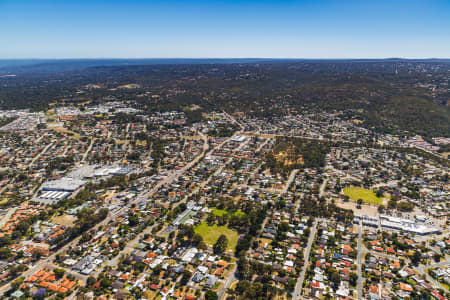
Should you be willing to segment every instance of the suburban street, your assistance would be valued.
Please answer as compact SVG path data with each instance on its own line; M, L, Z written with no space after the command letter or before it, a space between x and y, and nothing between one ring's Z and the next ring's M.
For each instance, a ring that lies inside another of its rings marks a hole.
M420 274L424 276L434 285L438 288L442 288L442 285L438 282L431 276L428 274L427 270L433 268L448 266L450 266L450 261L446 260L441 262L428 265L421 265L415 268Z
M293 181L294 181L295 177L299 170L297 169L294 170L293 169L282 191L282 193L287 193L288 190Z
M236 278L235 276L237 268L237 267L236 263L235 265L232 270L231 270L227 276L226 280L222 288L218 293L218 299L220 300L225 297L224 296L226 291L230 286L231 284Z
M325 191L326 186L328 181L328 179L325 179L322 183L319 190L319 199L321 196L322 198Z
M362 223L360 222L357 227L358 229L358 233L357 248L358 246L357 255L357 273L358 277L357 282L357 288L358 300L361 300L363 297L363 288L362 283L363 285L362 269L361 271L362 265Z
M301 299L302 289L305 276L308 265L311 248L316 234L317 225L319 220L315 219L311 229L304 255L304 264L302 268L302 270L296 284L293 294L293 300L297 300Z

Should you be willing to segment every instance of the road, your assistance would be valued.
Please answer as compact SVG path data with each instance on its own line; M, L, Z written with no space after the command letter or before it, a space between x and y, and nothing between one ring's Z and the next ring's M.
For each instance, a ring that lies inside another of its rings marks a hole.
M222 288L219 292L218 295L218 299L221 300L224 296L226 291L234 280L236 279L235 274L236 274L237 266L237 265L235 265L228 275L226 280ZM237 264L237 262L235 263Z
M302 270L296 284L293 295L293 300L297 300L301 299L301 296L302 288L306 272L308 265L311 248L316 234L316 233L317 226L318 222L317 218L314 222L308 239L307 246L305 250L304 258L304 264L302 268Z
M282 191L283 194L288 192L289 187L292 183L295 178L296 175L299 170L297 169L296 169L292 171Z
M265 139L264 142L259 145L255 152L255 153L259 153L263 148L269 141L271 139Z
M362 225L361 221L358 225L358 231L357 248L358 246L357 253L357 273L358 277L357 282L357 290L358 300L361 300L363 297L363 291L362 284L363 280L362 273L361 267L362 269Z
M450 266L450 261L446 260L438 263L427 265L422 265L413 269L415 269L422 275L426 277L426 279L432 283L436 287L442 289L443 287L442 285L426 272L427 269L440 267L449 266Z
M378 256L386 258L392 260L398 261L400 257L397 257L393 256L383 253L374 251L370 251L363 249L361 249L361 252L362 254L369 253L374 256Z
M326 186L328 181L328 179L325 179L321 185L319 191L319 199L321 196L322 198L325 191Z
M83 164L85 161L87 157L87 156L91 150L93 146L93 144L95 140L95 138L92 138L90 141L90 143L87 149L83 155L82 159L80 163Z
M228 119L233 123L234 123L240 127L242 131L243 130L246 128L242 125L242 124L237 121L234 117L227 113L228 112L223 111L223 113L227 119Z
M0 222L0 228L2 228L6 222L10 219L12 215L17 209L16 207L11 207L13 208L8 209L8 211L2 218Z
M33 158L31 162L27 165L27 168L31 167L37 159L39 159L41 155L47 152L50 147L54 145L53 141L52 143L48 144L38 155Z

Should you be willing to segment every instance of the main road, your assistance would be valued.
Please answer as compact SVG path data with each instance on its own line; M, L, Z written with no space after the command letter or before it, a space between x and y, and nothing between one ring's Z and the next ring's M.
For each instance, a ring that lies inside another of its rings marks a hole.
M358 247L357 252L357 273L358 277L357 282L357 290L358 300L361 300L363 295L361 294L363 293L362 288L362 282L363 280L361 267L362 269L362 225L361 220L357 228L358 228L358 232L357 247Z

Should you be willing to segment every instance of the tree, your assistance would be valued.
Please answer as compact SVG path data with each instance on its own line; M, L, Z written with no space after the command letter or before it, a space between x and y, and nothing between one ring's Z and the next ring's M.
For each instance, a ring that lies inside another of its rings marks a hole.
M132 227L137 226L139 223L139 217L135 214L130 214L128 217L129 225Z
M91 276L90 275L87 279L87 283L86 281L87 286L90 286L96 283L96 281L95 277Z
M61 268L54 268L54 270L53 270L57 278L62 278L65 272L65 270Z
M287 286L289 290L293 291L295 289L296 281L295 279L290 279Z
M199 234L194 234L193 238L192 236L192 241L191 241L193 245L198 246L202 241L203 243L203 239L201 235Z
M421 253L417 250L416 250L411 258L411 262L415 265L419 265L418 264L420 261L421 257Z
M437 253L436 252L433 256L434 261L436 262L440 262L441 256L441 255Z
M107 288L111 286L112 284L111 280L110 280L107 278L103 278L100 283L102 288Z
M11 250L9 248L3 247L4 248L0 248L0 259L6 259L10 257L11 255Z
M380 198L383 197L383 191L381 190L377 190L376 193L376 197Z
M356 286L357 284L358 275L356 273L352 272L353 273L350 273L349 277L349 281L352 286Z
M12 243L11 239L9 235L4 235L6 236L0 237L0 247L4 247L10 245Z
M222 254L226 249L228 244L228 240L226 236L223 234L221 235L220 235L218 239L214 245L213 248L215 254Z
M332 272L330 277L330 281L333 283L335 288L339 286L340 281L340 277L338 273L336 272Z
M395 209L397 206L397 202L395 198L393 196L388 202L388 208L391 209Z
M205 300L217 300L218 298L218 296L216 292L209 290L208 289L205 293Z
M406 201L402 201L397 204L397 209L404 212L409 212L413 211L414 207L414 204L410 202Z
M192 273L190 271L185 269L183 272L183 275L180 281L180 284L184 286L185 285L187 284L192 275Z

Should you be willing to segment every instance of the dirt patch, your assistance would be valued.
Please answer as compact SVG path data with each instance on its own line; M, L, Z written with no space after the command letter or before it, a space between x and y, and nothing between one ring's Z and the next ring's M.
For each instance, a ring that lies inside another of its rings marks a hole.
M71 138L78 140L81 137L80 134L77 133L67 129L68 128L62 127L51 127L52 130L58 133L64 134Z
M77 219L77 217L70 215L64 214L66 215L57 216L53 218L51 222L55 224L68 226L69 227L73 227L74 224Z
M108 202L114 197L117 193L113 191L109 191L111 192L106 192L103 196L105 201Z
M182 136L182 139L191 140L197 140L201 139L201 136L197 135L193 136Z
M300 155L296 155L294 149L290 148L286 150L288 151L281 151L276 154L274 154L274 156L277 161L285 166L299 165L303 165L304 161L303 162L303 157Z
M359 214L361 214L371 216L377 216L378 214L378 209L376 206L362 205L361 204L361 209L357 209L357 203L353 202L337 202L336 205L337 206L344 209L351 209L354 213Z

